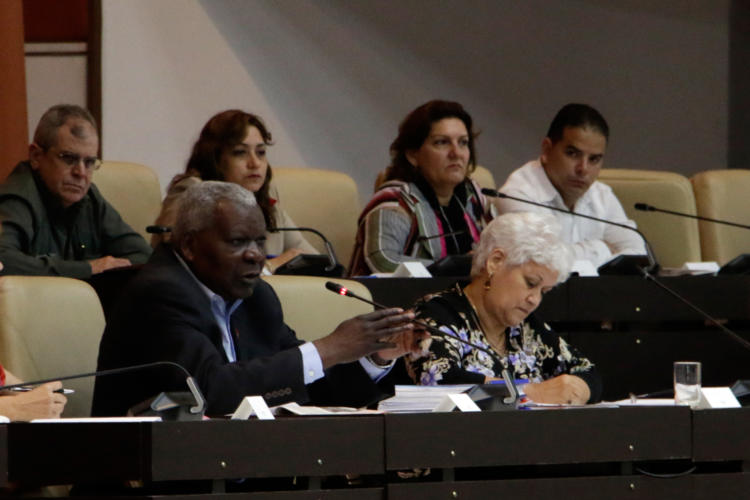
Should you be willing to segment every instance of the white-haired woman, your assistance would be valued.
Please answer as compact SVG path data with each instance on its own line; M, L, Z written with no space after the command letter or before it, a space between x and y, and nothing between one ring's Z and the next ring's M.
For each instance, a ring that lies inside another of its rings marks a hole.
M482 384L499 378L504 368L509 368L514 378L530 381L523 388L530 399L543 403L582 404L598 400L601 392L601 382L593 364L532 313L541 303L542 295L567 278L572 264L572 255L568 246L559 239L559 227L552 216L531 213L510 213L495 218L484 230L474 255L470 282L463 290L460 286L422 299L416 305L416 315L429 324L491 351L492 355L446 336L431 335L429 347L419 355L412 355L407 361L409 373L417 384L426 385L470 383Z

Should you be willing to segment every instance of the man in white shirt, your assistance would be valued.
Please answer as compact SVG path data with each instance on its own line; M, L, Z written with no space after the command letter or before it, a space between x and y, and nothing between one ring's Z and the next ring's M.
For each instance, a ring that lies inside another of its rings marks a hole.
M538 160L530 161L512 173L499 191L506 194L551 206L635 227L635 223L628 219L622 207L610 187L596 180L602 166L609 135L608 125L600 113L592 107L582 104L568 104L561 109L554 118L542 143L542 152ZM496 202L499 213L526 211L549 212L557 218L562 227L562 238L572 246L577 260L588 260L597 267L619 254L646 254L644 242L636 232L623 228L563 213L508 199L498 198Z

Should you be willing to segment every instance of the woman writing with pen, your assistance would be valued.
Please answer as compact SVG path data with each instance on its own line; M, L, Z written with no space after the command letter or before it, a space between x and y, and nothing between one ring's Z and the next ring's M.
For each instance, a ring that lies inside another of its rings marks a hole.
M56 392L62 389L62 383L58 381L45 384L24 392L10 391L4 391L2 386L18 384L22 381L6 370L0 364L0 416L4 416L13 421L26 421L39 418L58 418L61 414L67 401L66 397L62 393Z
M464 288L457 285L452 289L423 298L415 307L416 316L428 324L488 350L479 350L446 336L433 335L423 343L423 352L406 358L407 368L415 383L424 385L476 383L488 383L499 378L506 367L514 378L529 381L523 387L527 397L538 403L567 404L583 404L600 400L601 382L593 364L533 313L542 301L542 295L567 278L572 264L572 255L568 246L559 239L559 228L554 218L546 215L519 212L499 216L485 228L473 257L470 283Z

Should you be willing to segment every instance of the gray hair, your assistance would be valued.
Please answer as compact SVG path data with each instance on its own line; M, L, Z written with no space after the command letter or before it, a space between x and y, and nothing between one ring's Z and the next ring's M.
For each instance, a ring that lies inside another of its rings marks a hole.
M573 257L571 247L560 239L560 226L553 215L527 212L501 214L489 223L482 233L479 244L475 250L470 277L475 278L482 273L491 252L496 248L501 248L506 256L506 263L511 266L518 266L532 261L558 273L557 283L566 280L572 267Z
M88 122L93 128L98 135L97 126L95 120L89 111L77 105L69 104L59 104L48 109L42 116L36 128L33 139L34 143L44 150L46 150L56 145L57 137L57 130L65 124L70 119L79 119ZM71 133L78 138L84 138L86 133L83 127L77 126L72 126Z
M184 237L189 234L199 232L214 224L214 215L217 204L222 201L226 201L236 208L241 212L248 212L258 206L254 194L250 191L234 183L215 181L203 181L187 189L180 197L179 206L177 210L175 223L172 229L172 240L177 247Z

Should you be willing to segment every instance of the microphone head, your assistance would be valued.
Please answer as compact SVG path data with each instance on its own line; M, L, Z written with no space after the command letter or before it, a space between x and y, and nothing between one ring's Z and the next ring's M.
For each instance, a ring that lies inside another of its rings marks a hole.
M331 281L326 281L325 286L328 290L332 291L341 295L348 295L348 289L339 284L336 283Z
M645 203L639 202L638 202L634 204L634 208L637 210L644 211L653 211L654 207Z
M152 234L161 234L171 232L172 228L168 226L154 225L150 225L146 227L146 229L147 233Z
M502 198L505 197L504 194L496 190L489 188L481 188L481 191L484 195L492 197L498 197Z

